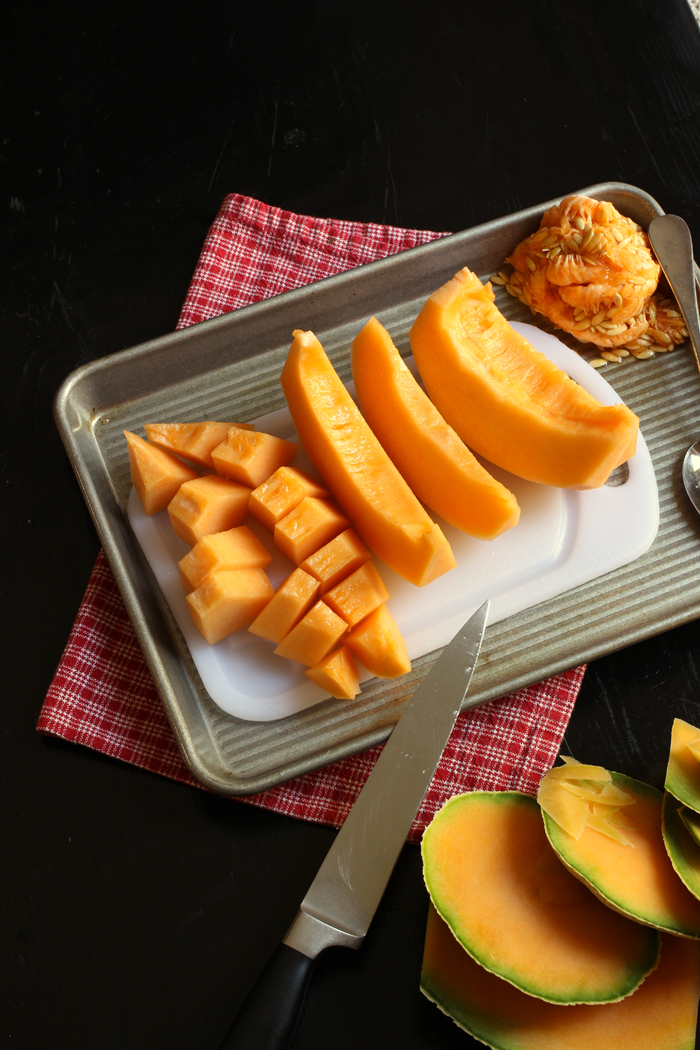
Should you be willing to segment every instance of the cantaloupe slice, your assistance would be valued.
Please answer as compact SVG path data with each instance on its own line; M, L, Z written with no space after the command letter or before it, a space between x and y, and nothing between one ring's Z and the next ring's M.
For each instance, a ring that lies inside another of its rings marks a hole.
M209 573L215 571L249 568L265 568L271 560L271 555L247 526L241 526L220 533L210 534L197 542L190 552L178 562L181 580L184 588L188 592L198 587Z
M515 496L487 472L441 415L419 385L401 357L386 330L373 316L352 343L352 369L356 392L363 415L393 462L416 495L436 513L454 526L475 537L491 540L517 524L521 512Z
M683 883L694 897L700 898L700 845L685 823L683 816L683 808L673 796L666 792L664 796L662 816L662 830L665 847L674 869ZM694 815L692 810L687 812Z
M274 541L276 546L297 566L317 550L347 528L350 522L333 503L327 500L309 496L303 498L299 504L274 526Z
M284 638L273 652L278 655L310 667L316 666L336 645L347 631L347 624L320 599Z
M376 677L392 679L408 673L411 669L406 643L386 605L382 605L348 633L344 640L359 662Z
M320 585L319 595L323 595L343 579L371 559L371 552L353 529L349 528L321 547L301 563L300 567L317 579Z
M662 836L662 794L652 787L612 771L612 784L634 798L634 804L625 806L619 818L624 827L624 844L587 825L577 840L567 832L547 813L543 813L546 833L554 849L567 868L587 885L601 900L622 914L653 927L683 936L700 938L700 904L680 881L667 855Z
M700 814L692 810L685 806L680 806L678 812L681 819L694 841L700 846Z
M668 936L663 936L660 963L633 994L617 1002L604 1005L562 1006L544 1002L525 994L481 967L462 948L432 906L428 918L420 991L458 1025L475 1038L495 1050L694 1050L698 997L700 993L700 946L694 942Z
M700 811L700 730L683 720L676 718L673 723L670 750L665 782L665 788L683 804L696 811Z
M617 466L634 455L639 420L625 405L604 406L536 350L511 327L495 306L491 285L484 286L466 267L428 299L410 331L410 341L419 372L437 409L467 445L486 459L527 480L566 488L587 489L601 486Z
M278 469L251 493L249 504L249 511L255 518L272 531L276 523L294 509L306 496L324 499L328 498L328 492L312 478L296 468L285 466Z
M353 699L360 691L359 674L351 652L345 645L327 656L317 665L304 671L304 674L336 699Z
M361 415L335 371L318 340L312 332L296 331L280 379L296 429L305 449L328 488L363 540L382 560L404 578L420 586L424 586L456 565L449 543L437 524L432 521L395 467Z
M250 625L248 629L251 633L277 644L283 640L311 607L317 597L319 590L318 581L298 567L286 579L280 586L268 604Z
M264 571L258 568L237 570L226 570L210 573L199 587L186 597L187 602L193 622L208 643L213 645L236 631L248 626L272 597L274 590Z
M388 600L390 595L374 564L369 560L325 594L324 599L329 606L343 618L350 627L354 626Z
M226 423L210 421L205 422L180 424L176 423L144 424L144 429L150 442L156 444L160 447L202 467L214 468L210 452L226 439L231 425L252 430L254 425L245 423Z
M479 964L532 996L561 1004L614 1002L632 993L658 963L658 934L611 911L589 892L579 897L577 886L561 872L560 902L552 903L552 875L545 870L545 900L540 892L541 858L551 859L538 804L532 797L518 792L475 792L451 798L435 817L423 836L422 849L425 881L434 906L461 945Z
M135 487L145 513L150 516L163 510L171 501L183 483L199 477L198 473L169 453L146 441L137 435L123 430L127 443L132 482Z
M299 446L273 435L233 426L229 428L228 434L225 440L212 450L212 460L217 473L254 489L273 474L280 466L288 465L295 457L299 451Z
M251 490L247 487L216 475L207 475L182 485L167 507L174 532L193 547L204 536L225 531L242 524L247 512L248 501Z

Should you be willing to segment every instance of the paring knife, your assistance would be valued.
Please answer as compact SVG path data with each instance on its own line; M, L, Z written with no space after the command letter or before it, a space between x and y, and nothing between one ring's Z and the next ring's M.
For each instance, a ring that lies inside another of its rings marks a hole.
M482 643L490 603L485 601L447 646L406 707L311 886L288 933L255 984L219 1050L283 1050L292 1037L316 957L330 946L360 947L383 894L402 847L462 707Z

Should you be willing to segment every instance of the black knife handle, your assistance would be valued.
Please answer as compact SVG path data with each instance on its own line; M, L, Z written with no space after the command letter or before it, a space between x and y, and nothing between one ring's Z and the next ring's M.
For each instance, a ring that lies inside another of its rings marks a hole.
M292 1038L305 996L308 983L315 961L293 948L283 943L278 947L252 989L218 1050L284 1050Z

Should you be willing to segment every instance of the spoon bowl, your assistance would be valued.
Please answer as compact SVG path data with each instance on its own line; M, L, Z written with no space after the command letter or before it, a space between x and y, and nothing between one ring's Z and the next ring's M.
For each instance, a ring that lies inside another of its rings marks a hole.
M688 226L679 215L663 215L653 220L649 225L648 234L653 249L678 303L684 318L697 364L700 370L700 319L698 309L692 239ZM683 460L682 478L688 496L696 510L700 515L700 439L688 449Z

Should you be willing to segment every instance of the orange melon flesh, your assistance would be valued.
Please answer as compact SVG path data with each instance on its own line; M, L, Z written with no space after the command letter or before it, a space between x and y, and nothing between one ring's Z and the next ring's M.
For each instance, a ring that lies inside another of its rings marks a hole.
M271 560L271 555L267 550L245 525L224 532L208 535L199 540L188 554L178 562L183 588L188 592L197 588L208 574L213 571L230 570L249 568L265 568Z
M536 350L510 326L494 305L491 285L484 286L466 267L428 299L410 331L410 341L419 372L437 409L467 445L486 459L527 480L560 487L582 489L601 487L616 467L635 453L639 419L624 405L604 406Z
M587 826L577 841L563 829L547 814L543 814L546 833L553 847L566 867L612 908L640 922L678 935L700 938L700 903L685 887L674 870L665 848L662 835L662 795L654 788L613 772L611 782L635 798L635 804L625 807L620 819L631 845L621 843Z
M319 595L323 595L343 579L371 559L371 553L354 530L349 527L302 562L300 567L317 579L320 585Z
M340 699L353 699L360 691L359 674L351 652L344 646L325 657L318 665L303 672L305 676L309 678L335 698Z
M199 587L186 597L192 621L208 643L214 644L232 633L248 626L272 597L274 590L264 571L258 568L229 570L210 573Z
M249 511L255 518L272 531L276 523L289 513L306 497L327 498L329 493L310 477L297 468L281 467L251 493L249 505Z
M664 788L680 801L693 810L700 811L700 762L691 749L700 745L700 730L683 720L676 718L673 724L669 758Z
M227 439L212 450L212 461L218 474L256 489L280 467L287 465L293 460L299 451L299 446L272 435L248 430L235 426L229 428Z
M210 421L182 424L173 423L159 424L143 424L149 440L163 449L176 454L200 466L213 469L214 465L211 456L212 450L226 439L229 429L234 424ZM252 424L235 424L236 426L246 429L253 429Z
M350 627L354 626L389 599L389 594L376 568L370 560L326 593L324 601L347 622Z
M633 992L658 961L658 934L615 913L587 892L581 900L574 894L555 904L541 898L538 882L538 861L549 852L539 807L534 799L518 792L475 792L452 798L437 814L423 836L422 848L425 882L435 907L461 945L481 965L530 995L562 1004L615 1001ZM551 875L547 876L547 889L551 889Z
M345 639L345 643L354 654L358 661L374 675L381 678L395 678L407 673L412 669L405 641L386 605L382 605L349 632Z
M145 513L150 516L165 509L183 483L199 477L195 471L170 454L144 440L137 435L125 430L124 434L127 441L129 459L132 482L135 487Z
M365 543L388 565L404 578L421 587L455 566L454 555L439 526L432 521L395 467L361 415L313 333L296 331L280 379L295 426L304 447L326 485Z
M187 543L193 546L204 536L225 531L242 524L246 514L251 489L215 475L209 475L184 483L169 504L168 512L174 531Z
M348 527L349 523L346 517L329 501L309 496L303 498L299 504L274 526L274 541L276 546L297 566L318 549Z
M311 609L296 625L274 650L275 654L311 667L316 666L334 647L347 631L347 624L322 601L318 601Z
M697 943L670 936L663 936L660 963L636 992L620 1001L608 1004L563 1006L544 1002L525 994L481 967L461 948L446 924L431 906L428 918L420 990L461 1028L494 1050L693 1050L700 988L700 951Z
M319 591L318 582L300 568L296 568L280 586L269 603L250 625L248 629L251 633L277 644L281 642L310 608L316 599Z
M373 316L354 340L352 346L352 367L357 397L364 416L380 442L415 494L435 512L451 524L474 537L491 540L517 524L521 512L515 496L486 471L443 418L412 375L383 326Z

